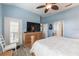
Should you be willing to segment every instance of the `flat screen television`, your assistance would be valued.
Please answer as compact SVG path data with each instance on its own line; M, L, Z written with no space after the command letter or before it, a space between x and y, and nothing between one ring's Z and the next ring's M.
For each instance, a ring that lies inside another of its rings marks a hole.
M27 22L27 32L40 32L40 23L39 23Z

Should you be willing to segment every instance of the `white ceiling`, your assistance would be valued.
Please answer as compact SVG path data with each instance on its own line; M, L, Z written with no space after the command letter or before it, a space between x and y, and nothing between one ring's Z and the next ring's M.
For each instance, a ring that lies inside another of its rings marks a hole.
M78 3L72 3L72 5L68 7L64 7L67 5L71 3L56 3L58 4L55 4L59 6L59 10L50 10L46 13L44 13L44 8L40 9L36 9L37 6L45 4L46 3L8 3L9 5L13 5L24 9L27 10L28 10L39 15L43 17L49 16L58 12L60 12L71 8L79 5Z

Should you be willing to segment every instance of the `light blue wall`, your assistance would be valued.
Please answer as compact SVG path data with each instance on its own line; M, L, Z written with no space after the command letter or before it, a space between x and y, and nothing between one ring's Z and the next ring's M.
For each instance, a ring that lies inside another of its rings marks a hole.
M2 33L2 5L0 3L0 33ZM0 50L1 52L1 48L0 46Z
M22 21L22 31L25 32L26 32L26 27L27 29L26 25L27 27L26 23L27 21L32 22L40 23L40 16L36 14L26 10L22 9L18 7L4 4L0 4L0 33L3 33L4 29L3 31L4 27L4 17L11 17L19 19L23 20ZM1 47L0 49L1 51Z
M75 7L71 9L61 12L57 13L57 14L46 17L41 20L43 24L44 23L52 23L56 21L63 20L64 20L64 36L69 37L73 34L76 34L74 33L79 34L79 6L78 6L76 7Z
M53 30L51 28L50 30L48 26L48 28L49 29L48 32L48 37L52 36L53 34ZM50 24L48 24L49 27ZM52 23L52 25L53 25L53 24ZM52 27L53 29L53 26Z
M0 33L2 33L2 5L0 3Z
M26 25L27 27L26 22L28 21L33 22L40 23L40 16L31 12L20 8L15 6L7 5L3 4L2 6L3 14L4 18L6 16L7 17L11 17L15 18L22 19L23 27L23 32L27 31L26 30Z

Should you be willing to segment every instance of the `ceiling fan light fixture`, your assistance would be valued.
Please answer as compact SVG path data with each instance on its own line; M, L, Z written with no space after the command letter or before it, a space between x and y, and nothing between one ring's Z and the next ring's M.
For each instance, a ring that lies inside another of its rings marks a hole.
M60 7L55 4L57 3L46 3L45 5L41 5L37 7L37 9L42 8L46 9L44 11L44 13L46 13L50 10L58 10L59 8Z
M47 6L46 4L46 9L51 9L51 6L53 5L49 4Z

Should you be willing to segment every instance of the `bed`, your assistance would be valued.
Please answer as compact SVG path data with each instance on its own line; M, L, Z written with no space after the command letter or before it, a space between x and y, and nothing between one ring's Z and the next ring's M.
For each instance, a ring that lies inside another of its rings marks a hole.
M74 39L70 38L60 37L52 36L54 37L49 37L45 39L39 40L34 43L30 51L30 53L33 53L37 56L79 56L79 39Z

